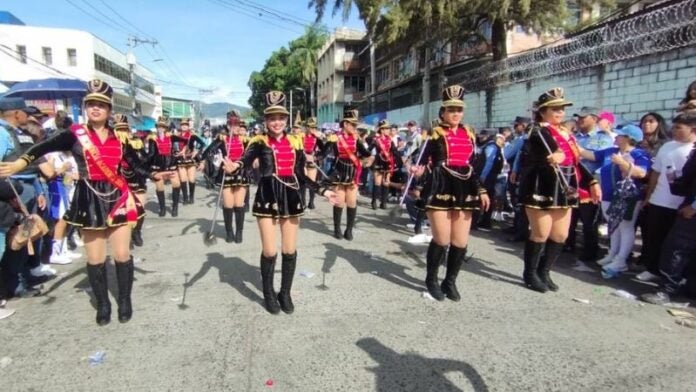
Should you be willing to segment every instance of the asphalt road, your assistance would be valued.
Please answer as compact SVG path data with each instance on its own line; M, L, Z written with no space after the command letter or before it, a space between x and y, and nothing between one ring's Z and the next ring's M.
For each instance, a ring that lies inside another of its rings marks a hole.
M179 218L160 218L151 213L145 223L145 246L134 253L145 260L137 265L132 322L122 325L114 318L108 327L96 326L83 261L59 267L60 276L44 285L44 296L9 302L18 313L0 323L0 386L7 391L523 391L696 391L696 331L676 325L663 307L642 304L611 295L617 286L638 294L653 288L632 282L630 276L617 281L603 281L598 273L571 271L572 261L565 255L554 276L562 291L542 295L521 287L521 245L505 242L503 236L475 232L469 247L475 258L465 266L458 279L462 302L438 302L422 297L426 246L409 244L405 218L392 222L386 211L371 211L362 199L354 242L331 238L331 208L323 201L301 221L297 275L293 289L296 314L270 316L262 306L259 267L260 242L254 218L247 214L244 244L226 244L221 237L216 245L205 247L201 236L210 220L216 195L199 186L196 204L180 207ZM88 357L101 350L105 353L102 362L91 367ZM151 193L148 208L151 212L156 206ZM590 304L575 302L573 298L590 300ZM276 288L281 279L277 265ZM223 236L222 222L216 231Z

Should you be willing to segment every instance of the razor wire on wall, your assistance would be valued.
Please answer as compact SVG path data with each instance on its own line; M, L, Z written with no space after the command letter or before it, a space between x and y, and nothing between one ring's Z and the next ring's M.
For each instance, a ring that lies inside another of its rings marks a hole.
M591 67L634 58L645 55L654 54L696 44L696 0L686 0L681 2L660 8L609 24L557 43L499 61L490 63L471 71L458 75L457 79L470 93L497 86L522 82L543 77L575 71Z

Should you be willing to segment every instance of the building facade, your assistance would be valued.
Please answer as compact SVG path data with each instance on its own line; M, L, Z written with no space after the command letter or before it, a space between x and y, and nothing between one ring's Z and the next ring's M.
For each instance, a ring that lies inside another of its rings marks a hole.
M364 72L365 64L360 61L360 53L367 47L368 43L365 32L347 29L336 29L322 49L319 50L317 72L317 116L319 124L336 122L341 117L345 106L362 101L369 88L369 73Z
M31 26L15 23L0 24L0 82L9 88L16 83L29 80L50 78L90 80L95 78L104 80L114 88L114 111L134 115L136 119L142 116L154 118L161 113L161 93L155 83L154 74L130 57L89 32L79 30ZM78 119L81 114L81 102L58 99L60 100L36 102L41 109L47 112L66 110Z

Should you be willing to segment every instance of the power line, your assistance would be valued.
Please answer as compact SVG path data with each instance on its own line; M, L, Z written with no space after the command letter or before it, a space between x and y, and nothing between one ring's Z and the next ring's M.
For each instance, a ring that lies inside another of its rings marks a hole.
M233 5L222 0L207 0L210 2L221 6L227 9L232 11L265 23L269 23L271 20L263 19L261 14L258 15L250 14L250 11L245 9L243 10L238 8ZM302 32L289 28L285 26L275 24L275 27L289 31L296 34L301 34Z
M112 24L102 19L95 16L91 13L87 11L83 8L76 4L70 0L64 0L68 3L83 13L95 20L110 28L111 28L120 33L121 33L129 34L130 33L122 28L120 29L115 28L117 27L121 27L117 24Z
M149 39L153 40L157 39L153 36L145 32L132 23L127 19L124 17L117 11L106 2L103 0L99 0L104 6L108 8L111 12L128 25L130 26L142 35Z

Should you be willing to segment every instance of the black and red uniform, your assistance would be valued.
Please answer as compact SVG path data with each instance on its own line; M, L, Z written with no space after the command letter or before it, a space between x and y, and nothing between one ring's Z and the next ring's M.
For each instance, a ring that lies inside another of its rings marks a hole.
M149 173L139 156L116 136L113 130L109 129L108 138L102 142L91 127L87 125L74 125L69 130L61 132L43 142L34 145L19 158L29 163L50 152L61 151L71 151L77 164L80 179L76 182L74 195L69 208L64 217L69 224L85 229L100 230L128 224L135 225L138 219L145 214L142 204L133 196L125 178L121 175L119 170L124 163L141 176L147 177Z
M383 177L383 183L379 186L374 185L372 191L372 208L376 209L376 199L380 198L380 208L385 210L389 193L389 186L384 184L391 182L392 175L404 165L396 146L389 135L378 135L372 139L372 148L374 151L374 161L372 165L373 172L381 173Z
M358 135L350 135L347 133L342 132L328 137L324 146L325 155L331 154L331 150L337 158L330 181L334 185L360 185L360 179L363 168L360 159L369 157L371 155L366 144L360 139Z
M423 184L422 197L425 201L425 208L437 210L476 210L480 208L480 195L486 192L472 166L475 157L475 137L472 131L461 124L455 130L444 124L441 124L433 130L418 164L423 165L430 163L430 172Z
M299 192L300 187L303 183L321 194L326 190L316 182L308 178L305 173L305 156L300 139L294 136L284 134L277 139L264 135L252 138L242 156L237 162L241 165L240 170L250 166L254 160L259 159L260 179L252 209L253 215L259 217L284 218L302 216L305 207L301 200Z
M220 134L212 144L206 148L201 155L201 160L205 160L212 154L219 152L228 159L234 162L240 160L250 140L247 137L235 135L231 136L224 134ZM243 186L248 187L251 182L251 172L249 167L234 173L225 175L223 187L227 188L239 186ZM215 184L219 186L222 182L224 171L222 163L215 174Z

